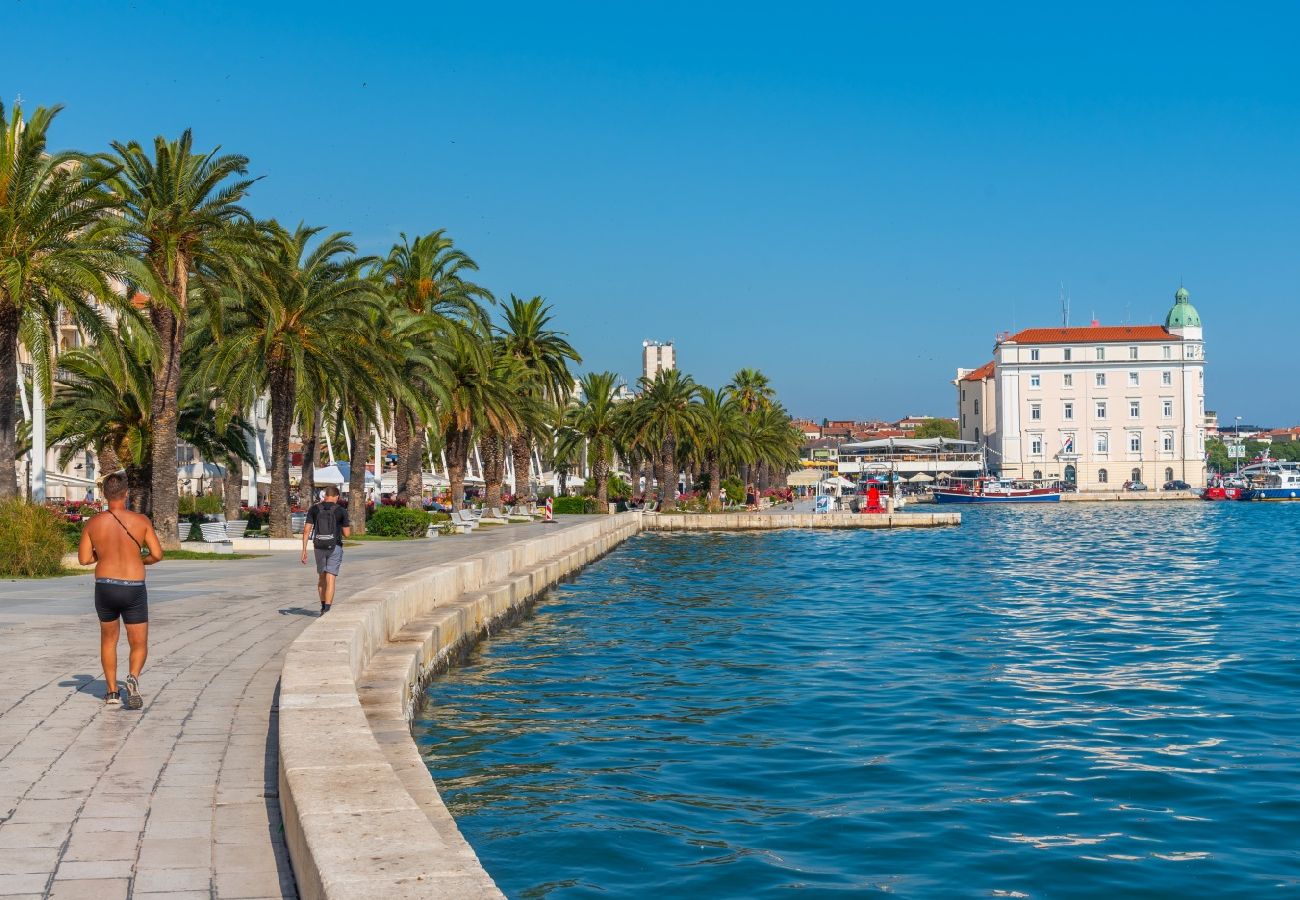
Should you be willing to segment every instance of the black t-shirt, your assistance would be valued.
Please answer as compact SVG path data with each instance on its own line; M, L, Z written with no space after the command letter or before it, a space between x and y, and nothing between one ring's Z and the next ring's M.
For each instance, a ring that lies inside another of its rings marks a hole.
M323 501L311 506L308 511L306 520L315 530L319 508L327 503L337 508L337 524L339 528L350 527L350 523L347 506L331 501Z

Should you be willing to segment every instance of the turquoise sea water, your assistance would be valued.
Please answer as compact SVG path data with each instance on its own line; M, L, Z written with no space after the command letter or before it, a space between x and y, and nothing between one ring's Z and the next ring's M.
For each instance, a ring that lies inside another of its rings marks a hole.
M859 896L884 891L907 897L1138 897L1259 896L1300 890L1300 505L1188 503L967 509L957 530L641 535L547 596L528 619L479 646L465 664L433 683L414 732L444 797L485 866L509 896L711 898Z

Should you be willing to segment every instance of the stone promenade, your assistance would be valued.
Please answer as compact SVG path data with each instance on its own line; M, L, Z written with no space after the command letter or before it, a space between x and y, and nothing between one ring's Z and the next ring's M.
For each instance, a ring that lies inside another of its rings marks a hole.
M297 896L284 844L277 795L277 687L285 648L317 611L314 569L283 553L248 561L166 561L150 569L151 651L141 682L146 704L142 712L106 708L89 574L39 581L0 581L0 658L3 662L0 699L0 897L92 898L257 898ZM545 525L485 527L470 535L409 542L366 543L347 549L337 603L376 579L544 532ZM126 674L125 637L119 654L119 676Z

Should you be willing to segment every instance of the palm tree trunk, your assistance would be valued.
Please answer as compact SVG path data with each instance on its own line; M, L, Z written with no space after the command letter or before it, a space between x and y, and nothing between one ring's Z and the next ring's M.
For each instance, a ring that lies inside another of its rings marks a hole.
M16 306L6 301L0 304L0 499L8 499L18 496L18 467L16 458L17 426L17 393L18 389L17 350L19 318Z
M660 510L668 513L676 510L677 477L675 453L675 438L670 434L664 441L662 453L663 465L663 478L661 482L660 495L661 499Z
M151 499L150 495L151 481L151 473L146 465L139 466L127 465L124 470L127 478L129 501L129 505L132 511L147 516L151 510Z
M709 478L708 511L713 512L721 512L722 508L721 497L721 469L720 460L714 458L709 460L708 472Z
M118 471L121 467L120 459L112 446L105 442L95 450L97 468L101 477L108 474Z
M608 512L608 484L609 478L608 465L602 456L595 460L593 466L593 475L596 482L597 490L598 512L603 514Z
M406 505L414 509L421 509L423 505L423 458L425 439L425 427L419 420L413 422L409 430L407 445L398 450L402 457L410 460L404 484L404 490L407 496Z
M314 471L319 462L319 451L322 411L318 408L309 420L308 432L304 437L302 447L302 456L303 460L299 485L299 494L301 505L308 507L315 502L315 492Z
M173 296L179 306L179 315L158 301L150 308L150 315L159 343L159 360L154 370L150 414L151 436L151 507L154 527L164 548L174 549L179 547L178 526L177 430L178 426L178 400L180 381L180 355L185 333L185 313L187 298L187 263L182 259L177 259L178 277L169 280Z
M348 488L349 496L348 513L354 535L364 535L366 531L366 502L365 491L366 459L370 451L371 429L370 423L359 410L354 409L355 428L352 435L352 441L349 451L350 474Z
M480 442L480 450L483 457L485 485L485 507L490 510L500 508L504 480L506 441L498 432L487 430Z
M407 488L410 463L406 448L410 440L410 421L407 415L407 410L402 404L398 404L395 411L394 422L394 440L398 456L395 478L396 498L399 504L406 505L409 499Z
M531 449L532 443L530 434L525 432L515 436L512 443L514 467L514 485L517 503L530 505L533 500L530 483Z
M238 521L241 507L242 471L242 461L234 455L227 455L225 462L225 473L223 479L223 511L227 521Z
M275 364L270 374L270 394L272 427L270 519L270 537L292 537L291 512L289 500L289 454L288 447L294 411L296 374L290 365Z
M469 445L470 431L453 428L448 430L446 437L446 451L452 503L453 508L459 508L464 499L464 481Z

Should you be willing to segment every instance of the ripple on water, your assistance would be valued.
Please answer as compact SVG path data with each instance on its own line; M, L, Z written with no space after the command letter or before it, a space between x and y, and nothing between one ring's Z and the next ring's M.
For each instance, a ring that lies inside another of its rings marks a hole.
M1300 504L1097 504L1080 507L971 510L960 529L908 532L792 532L639 536L547 596L526 621L479 646L465 665L432 683L414 732L445 799L490 873L511 897L761 897L787 894L1039 897L1257 895L1300 885L1297 632L1300 592L1294 560Z

